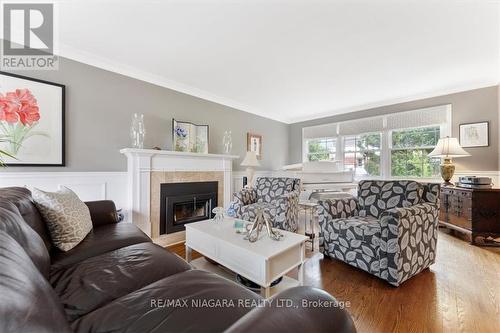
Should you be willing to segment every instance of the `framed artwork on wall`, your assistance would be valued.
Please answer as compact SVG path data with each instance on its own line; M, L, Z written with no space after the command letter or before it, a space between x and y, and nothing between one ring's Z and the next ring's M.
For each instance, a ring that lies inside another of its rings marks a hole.
M209 125L198 125L190 122L178 121L172 118L172 133L173 151L200 153L208 154L209 136Z
M461 147L465 148L470 147L485 147L489 146L489 122L485 121L486 122L468 123L459 125L459 138Z
M0 148L15 158L7 157L2 158L7 166L65 166L65 86L60 84L7 73L0 72Z
M247 133L247 151L252 151L256 153L257 159L262 159L262 136L257 134L249 133Z

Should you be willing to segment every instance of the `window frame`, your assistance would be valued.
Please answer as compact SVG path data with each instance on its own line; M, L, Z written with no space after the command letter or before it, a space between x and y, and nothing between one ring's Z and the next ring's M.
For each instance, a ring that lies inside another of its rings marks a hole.
M382 153L383 147L383 131L376 131L372 132L369 132L352 135L345 135L341 136L342 138L342 150L341 161L343 168L343 170L347 170L345 166L345 156L346 152L348 153L345 148L345 143L346 139L351 138L357 138L361 136L378 134L380 137L380 149L368 149L364 151L380 151L380 175L367 175L366 178L378 179L383 176L383 166L382 159L383 151ZM362 152L361 150L357 150L357 146L355 145L354 153ZM357 162L354 168L354 176L356 176ZM357 177L357 179L362 179L366 177Z
M337 136L326 136L328 137L309 138L305 139L303 144L304 146L303 162L310 162L309 157L310 154L308 150L309 150L309 141L326 140L326 141L330 140L334 140L335 142L335 150L334 155L335 153L335 158L332 160L329 159L325 160L319 160L322 161L338 161L338 145L339 137Z
M400 131L408 130L409 131L417 129L425 128L438 127L440 128L439 138L444 137L443 132L444 130L448 136L449 135L446 124L436 124L432 125L420 126L415 127L411 127L400 129L394 129L388 130L388 170L389 174L392 179L421 179L419 180L426 179L436 179L441 178L439 174L434 175L434 177L426 177L404 176L398 176L392 175L392 151L407 151L412 149L417 150L434 149L436 146L425 146L406 148L393 148L392 137L393 132Z

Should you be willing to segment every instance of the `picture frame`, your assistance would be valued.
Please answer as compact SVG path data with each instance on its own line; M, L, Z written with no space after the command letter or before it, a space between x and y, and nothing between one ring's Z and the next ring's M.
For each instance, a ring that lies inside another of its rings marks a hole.
M57 83L0 71L0 139L1 137L0 148L15 157L13 158L6 156L2 158L6 166L42 166L65 166L65 85Z
M489 147L489 121L481 121L483 122L465 123L459 125L459 140L461 147L465 148L482 147Z
M262 136L260 135L248 132L247 135L247 151L251 151L255 152L257 159L260 160L262 159Z
M185 121L179 121L175 119L172 119L172 143L174 152L175 151L208 154L209 138L209 125L200 125Z

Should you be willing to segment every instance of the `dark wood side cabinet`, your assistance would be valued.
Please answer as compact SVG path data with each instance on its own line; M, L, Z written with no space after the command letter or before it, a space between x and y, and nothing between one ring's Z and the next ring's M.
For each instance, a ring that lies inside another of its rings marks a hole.
M500 246L499 242L494 241L494 239L500 237L500 188L482 189L470 189L451 186L444 186L441 190L440 224L448 228L468 235L470 240L471 244L482 245Z

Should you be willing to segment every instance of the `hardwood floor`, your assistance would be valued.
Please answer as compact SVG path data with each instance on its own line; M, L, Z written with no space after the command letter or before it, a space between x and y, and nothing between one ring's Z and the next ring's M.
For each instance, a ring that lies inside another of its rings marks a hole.
M305 265L305 284L323 289L342 301L351 303L348 309L354 320L358 332L500 332L500 248L475 247L440 230L436 263L430 268L406 282L398 288L392 287L383 281L355 268L336 260L324 259L322 255L316 252L308 252L309 259ZM177 245L169 249L184 257L184 245Z
M321 254L315 254L306 264L306 283L328 291L338 299L352 303L349 309L359 332L500 332L500 251L497 249L476 247L440 231L438 244L437 262L429 269L409 280L398 288L392 287L383 281L339 261L321 258Z
M168 246L167 249L177 254L183 258L185 258L186 254L185 247L184 243L180 243L170 246ZM196 259L202 256L197 252L193 250L191 255L192 259Z

